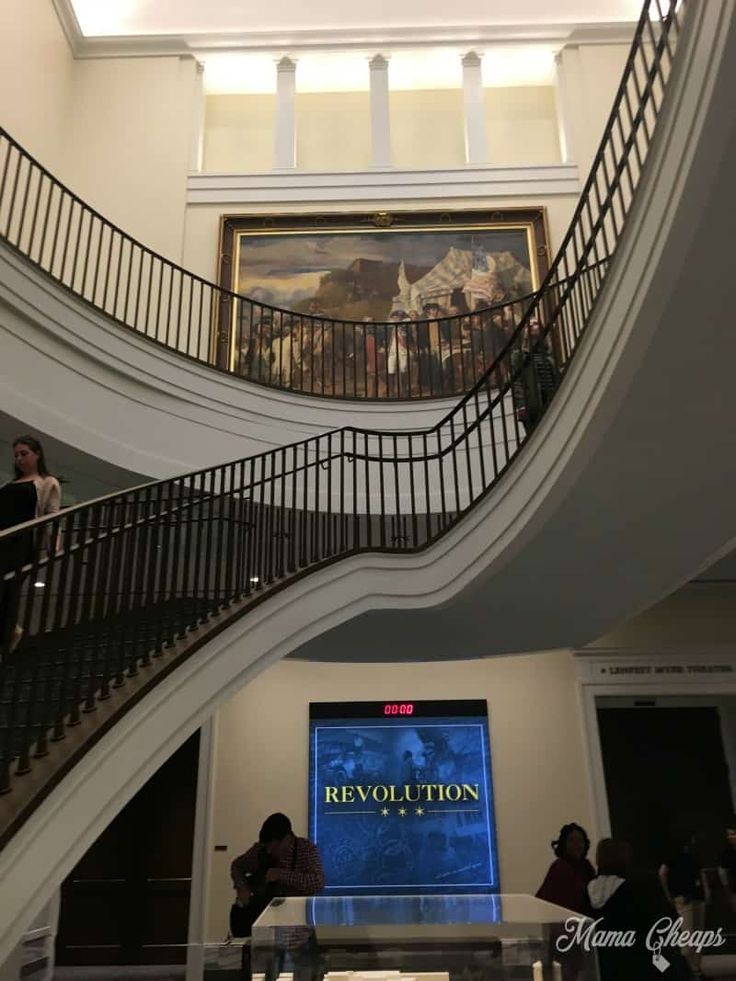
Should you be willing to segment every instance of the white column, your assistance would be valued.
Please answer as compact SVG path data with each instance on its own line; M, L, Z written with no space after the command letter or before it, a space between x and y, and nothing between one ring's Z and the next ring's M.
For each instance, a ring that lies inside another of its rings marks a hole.
M568 163L573 159L570 128L571 118L571 111L569 87L569 81L566 75L563 63L563 54L562 50L555 54L555 94L558 134L561 158L562 163Z
M193 173L202 171L204 139L205 110L204 73L204 64L197 62L196 69L193 105L192 140L190 158L190 169Z
M388 61L383 55L377 54L369 61L370 79L371 139L372 155L372 167L391 167L391 161Z
M585 174L597 147L599 136L598 132L592 133L590 125L586 125L590 112L589 94L585 79L579 45L567 44L556 54L555 67L556 99L561 158L564 163L576 163L580 169L581 174Z
M276 128L274 169L287 169L296 167L295 91L296 71L296 63L285 55L277 64L277 83Z
M482 60L475 51L471 51L462 58L463 74L463 89L464 95L466 164L483 164L488 162L488 155L485 108L482 80Z

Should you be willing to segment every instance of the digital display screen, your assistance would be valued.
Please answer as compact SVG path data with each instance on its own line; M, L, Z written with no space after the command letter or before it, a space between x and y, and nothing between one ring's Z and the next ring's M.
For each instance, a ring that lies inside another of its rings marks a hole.
M380 702L318 703L310 704L310 741L309 822L310 836L320 849L326 877L325 895L467 893L496 893L499 888L487 706L480 700L427 701L385 700Z

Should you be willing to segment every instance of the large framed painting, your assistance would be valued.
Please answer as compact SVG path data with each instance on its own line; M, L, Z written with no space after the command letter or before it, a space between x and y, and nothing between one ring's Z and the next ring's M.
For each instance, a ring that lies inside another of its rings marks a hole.
M278 333L273 321L298 318L300 323L327 325L334 336L368 328L360 326L464 316L523 298L536 290L547 272L550 259L545 208L526 209L308 214L304 215L229 215L222 218L218 280L223 288L254 300L258 311L245 313L246 303L222 304L213 356L218 366L240 372L236 315L250 318L246 329L252 334L254 320L268 322L273 333ZM289 376L289 388L304 389ZM286 373L269 371L281 382ZM370 328L377 337L381 330Z

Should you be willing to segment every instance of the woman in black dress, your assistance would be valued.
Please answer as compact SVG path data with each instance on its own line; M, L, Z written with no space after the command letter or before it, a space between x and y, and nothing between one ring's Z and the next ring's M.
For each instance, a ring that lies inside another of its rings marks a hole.
M13 444L14 462L14 479L0 487L0 531L19 525L45 515L59 512L61 496L59 481L49 474L41 444L32 436L17 437ZM15 573L10 579L0 578L0 648L13 651L21 639L22 631L16 621L23 579L22 568L34 561L35 537L32 529L0 541L0 577Z

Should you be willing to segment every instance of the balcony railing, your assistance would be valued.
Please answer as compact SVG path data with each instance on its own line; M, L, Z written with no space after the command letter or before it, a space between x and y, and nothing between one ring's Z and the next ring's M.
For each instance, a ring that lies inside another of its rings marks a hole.
M529 307L530 295L515 297L459 315L409 319L409 314L384 323L334 319L281 309L230 291L193 274L148 249L95 211L54 177L0 127L0 237L31 262L98 311L151 340L205 364L260 385L319 397L368 400L408 400L447 397L465 393L491 364Z
M542 418L578 347L604 283L644 171L675 57L683 5L648 1L642 13L603 138L562 246L539 292L525 301L525 311L492 361L450 412L428 430L387 432L346 427L252 457L115 494L0 533L2 636L0 675L0 790L8 791L86 714L111 697L127 707L126 685L145 667L162 663L167 673L192 650L184 643L196 627L199 639L294 579L344 557L365 551L410 552L428 547L462 519L502 477ZM165 263L94 216L6 138L6 154L0 193L0 229L11 243L66 286L121 320L135 310L132 326L146 327L152 318L181 336L201 298L212 314L218 301L215 288ZM152 271L157 301L152 306L136 287ZM17 624L23 639L12 653L9 642ZM0 832L0 841L10 835L22 815Z

